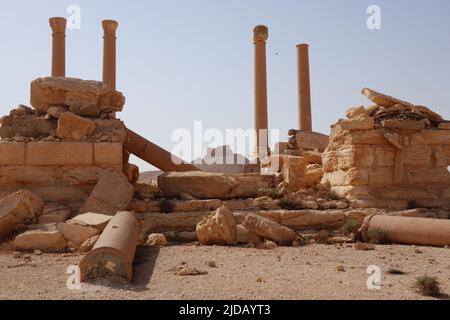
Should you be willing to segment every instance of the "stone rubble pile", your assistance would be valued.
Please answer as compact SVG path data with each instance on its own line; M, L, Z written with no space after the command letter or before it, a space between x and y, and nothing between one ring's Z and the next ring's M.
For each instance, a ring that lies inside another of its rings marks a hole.
M108 87L101 82L59 77L40 78L31 82L31 104L32 108L22 105L11 111L9 115L1 118L0 136L3 141L14 141L18 142L31 141L74 141L123 142L126 137L125 128L123 122L115 118L115 112L121 111L125 103L125 99L122 94Z

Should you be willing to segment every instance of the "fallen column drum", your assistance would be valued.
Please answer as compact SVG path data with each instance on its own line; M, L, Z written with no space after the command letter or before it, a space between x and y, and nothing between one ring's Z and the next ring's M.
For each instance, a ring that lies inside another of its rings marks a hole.
M140 223L136 217L131 212L118 212L111 220L101 235L94 247L82 260L80 264L81 277L81 281L112 275L120 276L131 282L133 275L132 268L132 264L139 238L140 228Z
M450 245L450 220L440 219L418 218L381 215L373 215L366 218L359 232L361 237L365 241L369 240L371 232L378 231L382 232L385 241L394 243L415 245L436 246L441 246Z

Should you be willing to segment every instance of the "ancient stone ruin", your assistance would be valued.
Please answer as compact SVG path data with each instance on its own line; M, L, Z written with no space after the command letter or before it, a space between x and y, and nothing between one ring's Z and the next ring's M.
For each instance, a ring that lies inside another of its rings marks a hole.
M210 167L202 159L200 165L185 162L129 129L116 115L125 108L125 96L116 89L115 33L119 23L109 20L103 21L104 35L103 81L95 81L70 78L65 75L65 18L53 18L49 20L53 31L52 76L31 81L31 107L21 105L0 119L0 241L9 242L15 251L65 252L70 251L89 252L80 263L83 281L113 273L132 281L132 264L137 245L162 246L175 242L195 242L202 245L242 245L265 249L281 246L299 246L314 242L330 244L372 240L367 235L371 228L405 222L402 228L386 228L385 239L404 244L449 245L450 174L447 169L450 164L450 123L426 107L415 105L366 89L362 92L376 105L349 109L345 119L332 126L331 136L313 132L310 91L308 45L302 44L297 47L298 57L299 129L289 130L289 141L279 143L272 152L268 145L266 46L268 27L258 25L254 30L255 68L255 125L257 140L253 163L244 158L242 166L223 164ZM162 170L156 180L141 181L138 167L128 162L131 153ZM221 156L237 158L227 147L209 150L207 158L224 151ZM404 217L435 218L421 223L428 227L417 230L417 222L400 219Z
M450 163L450 122L444 121L442 117L424 106L419 106L381 94L369 89L364 89L363 94L369 98L375 105L368 107L353 108L347 111L347 119L341 120L332 127L329 145L323 154L323 166L325 173L323 181L331 185L331 191L350 200L353 207L386 207L400 209L411 207L447 207L450 203L450 174L448 170Z

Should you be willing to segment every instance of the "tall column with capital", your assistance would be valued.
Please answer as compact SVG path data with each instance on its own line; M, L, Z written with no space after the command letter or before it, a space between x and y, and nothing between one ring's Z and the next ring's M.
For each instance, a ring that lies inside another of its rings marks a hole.
M258 160L261 160L269 154L268 139L268 121L267 98L267 79L266 56L266 42L268 38L268 28L263 25L259 25L254 28L254 82L255 80L254 88L255 118L256 144L255 155Z
M312 132L311 102L310 87L309 57L308 44L299 44L297 47L297 64L298 82L299 120L299 124L300 130L307 132Z
M65 41L66 33L65 35L67 20L62 17L53 17L48 20L53 33L52 34L52 77L65 77Z
M115 89L116 87L116 31L118 27L118 22L113 20L103 20L102 24L104 31L104 39L103 62L103 82L109 86Z

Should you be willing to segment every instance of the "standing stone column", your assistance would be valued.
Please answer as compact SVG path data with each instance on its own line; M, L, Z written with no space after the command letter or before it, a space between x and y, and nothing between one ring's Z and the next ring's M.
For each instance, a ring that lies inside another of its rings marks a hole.
M53 17L49 19L50 26L53 32L52 35L52 77L65 77L65 39L66 35L65 33L67 21L64 17Z
M308 44L299 44L297 47L298 77L298 81L299 117L299 124L300 130L307 132L312 132L311 102L310 89L310 82L309 61Z
M118 27L118 22L113 20L103 20L102 24L104 31L104 40L103 63L103 82L109 86L115 89L116 87L116 31Z
M268 28L263 25L255 26L254 33L254 77L255 85L254 89L255 109L255 119L256 141L255 156L259 161L269 154L268 141L268 122L267 99L267 80L266 57L266 42L268 38Z

